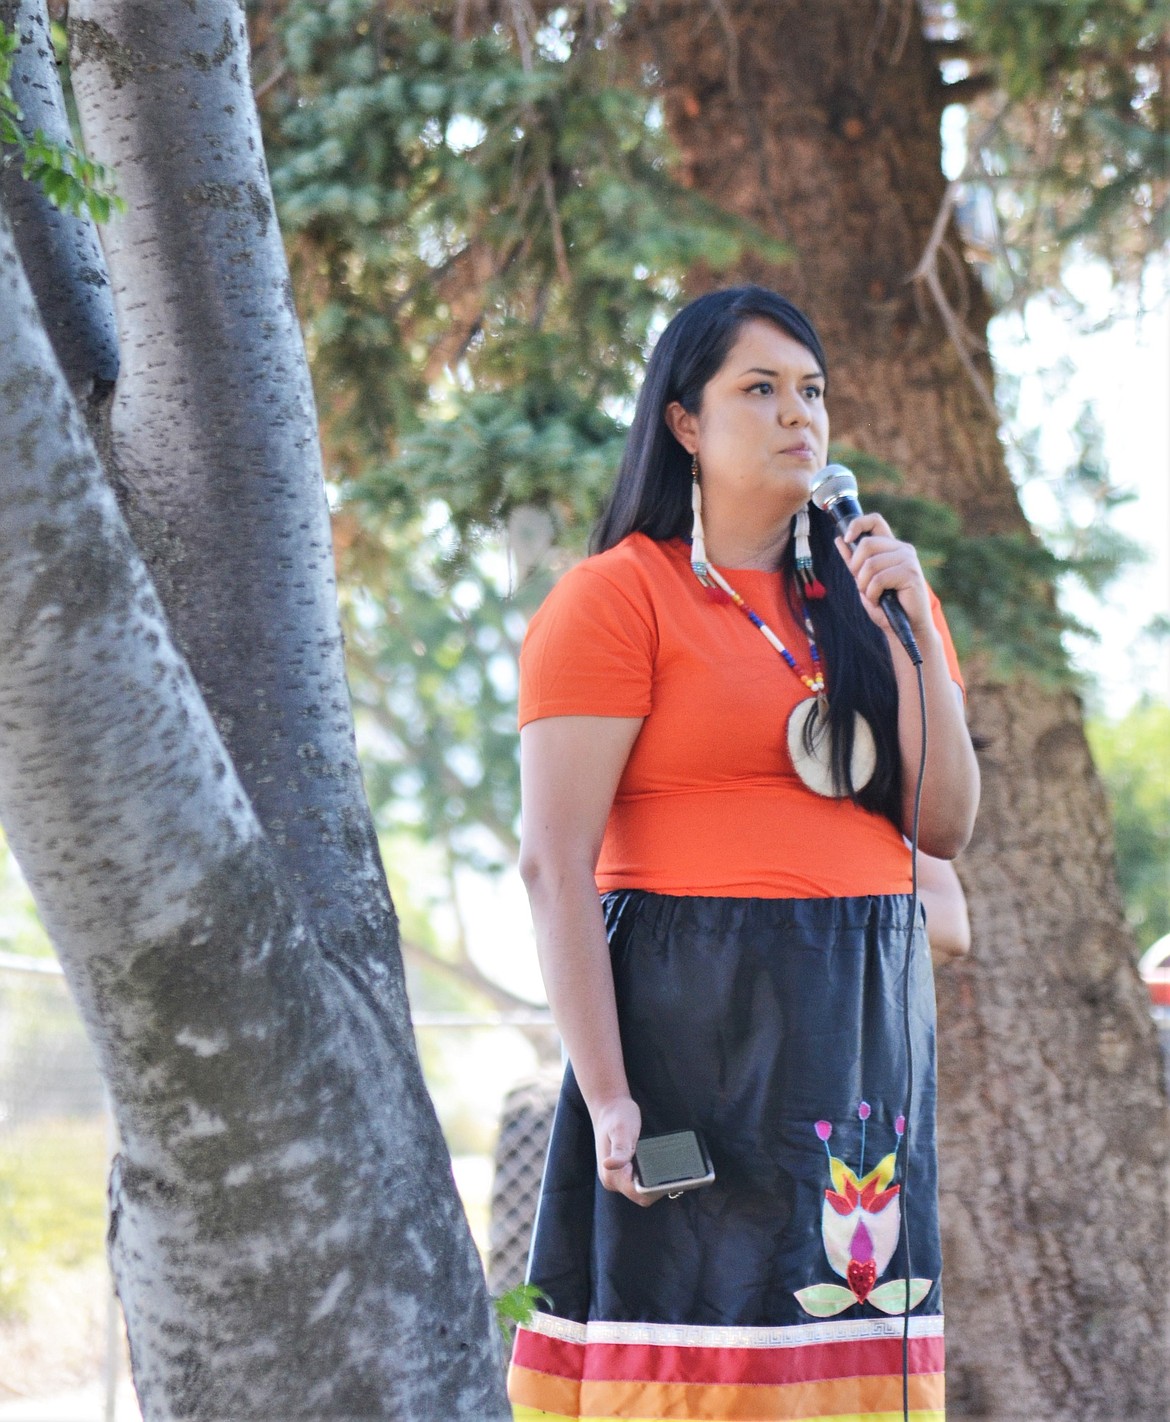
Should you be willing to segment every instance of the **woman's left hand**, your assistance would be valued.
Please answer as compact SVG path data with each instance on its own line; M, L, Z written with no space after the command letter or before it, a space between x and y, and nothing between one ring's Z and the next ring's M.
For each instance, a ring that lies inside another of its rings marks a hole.
M881 514L867 513L853 520L837 546L857 584L866 613L888 638L898 690L898 737L902 766L915 767L923 747L924 729L919 708L918 681L911 659L894 646L895 636L878 601L885 591L894 591L908 619L922 655L920 672L930 730L922 792L919 847L938 858L949 859L962 850L971 836L979 795L979 773L965 719L962 694L952 678L941 634L933 621L931 597L914 547L895 538ZM914 821L916 776L904 774L901 828L908 834Z
M848 543L839 537L836 541L838 549L854 577L868 615L884 631L891 631L884 612L879 605L880 596L889 589L896 592L917 637L934 629L927 583L914 547L895 538L884 518L874 511L856 518L847 530ZM856 549L848 545L857 542Z

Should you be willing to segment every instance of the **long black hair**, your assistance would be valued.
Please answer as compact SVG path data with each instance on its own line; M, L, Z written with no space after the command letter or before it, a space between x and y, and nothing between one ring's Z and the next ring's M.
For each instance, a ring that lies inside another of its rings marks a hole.
M591 551L605 551L634 531L659 541L689 537L691 522L691 458L667 426L664 410L676 399L691 414L699 413L704 387L724 363L745 322L760 319L769 321L810 350L827 382L827 363L821 341L808 317L784 297L766 288L747 284L709 293L686 305L666 326L650 357L612 494L593 531ZM810 505L810 543L817 575L826 588L826 597L807 603L827 677L833 750L832 769L835 786L861 806L901 823L901 767L897 733L898 697L893 665L886 639L865 612L855 582L836 549L831 519ZM873 732L877 753L876 772L865 787L854 788L850 774L855 712L863 714ZM780 565L789 602L799 617L801 609L795 569L794 539L789 539Z

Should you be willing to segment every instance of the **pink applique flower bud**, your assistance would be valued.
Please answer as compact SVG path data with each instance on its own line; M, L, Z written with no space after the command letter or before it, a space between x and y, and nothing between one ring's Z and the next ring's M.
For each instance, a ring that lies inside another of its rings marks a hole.
M826 1120L820 1120L815 1123L815 1130L818 1137L822 1142L827 1142L831 1136L832 1132L832 1126L830 1122Z
M858 1111L858 1116L863 1121L867 1121L871 1114L871 1108L868 1102L863 1101L859 1104Z
M895 1120L894 1125L895 1134L900 1137L904 1134L906 1122L904 1115L898 1115Z

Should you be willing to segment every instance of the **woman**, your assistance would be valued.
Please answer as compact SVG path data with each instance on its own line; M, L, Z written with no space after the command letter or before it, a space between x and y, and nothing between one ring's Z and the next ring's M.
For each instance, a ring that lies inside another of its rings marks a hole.
M928 937L932 963L937 968L969 953L971 938L967 905L963 888L951 863L920 852L918 866L918 891L928 927Z
M921 730L916 674L877 605L883 591L895 589L921 646L929 736L918 840L927 854L950 859L970 837L979 783L949 636L915 555L875 513L858 518L842 544L808 494L827 458L826 359L808 318L772 291L744 286L703 296L674 317L653 351L613 495L595 536L596 554L563 577L531 624L521 662L522 873L529 891L544 982L570 1060L550 1146L529 1274L545 1299L517 1340L509 1382L518 1417L793 1418L887 1414L902 1409L901 1315L910 1286L910 1406L920 1418L942 1416L942 1326L934 1148L933 990L924 932L910 921L910 834ZM670 1199L638 1193L632 1162L639 1136L695 1129L707 1141L716 1182ZM912 1063L907 1060L902 1017L906 953Z

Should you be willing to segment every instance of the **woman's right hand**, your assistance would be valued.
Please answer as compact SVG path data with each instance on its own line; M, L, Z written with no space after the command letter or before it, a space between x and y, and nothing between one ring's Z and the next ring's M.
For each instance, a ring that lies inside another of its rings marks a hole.
M594 1117L594 1126L598 1173L603 1188L623 1195L640 1206L652 1204L660 1196L639 1194L635 1191L632 1161L641 1130L641 1115L637 1104L628 1095L610 1099L598 1108Z
M656 1198L635 1193L632 1160L641 1130L641 1116L625 1072L606 929L594 874L607 820L621 775L643 722L638 717L550 716L527 723L521 732L522 833L520 867L532 908L537 948L550 1004L594 1128L597 1173L603 1186L643 1206Z

